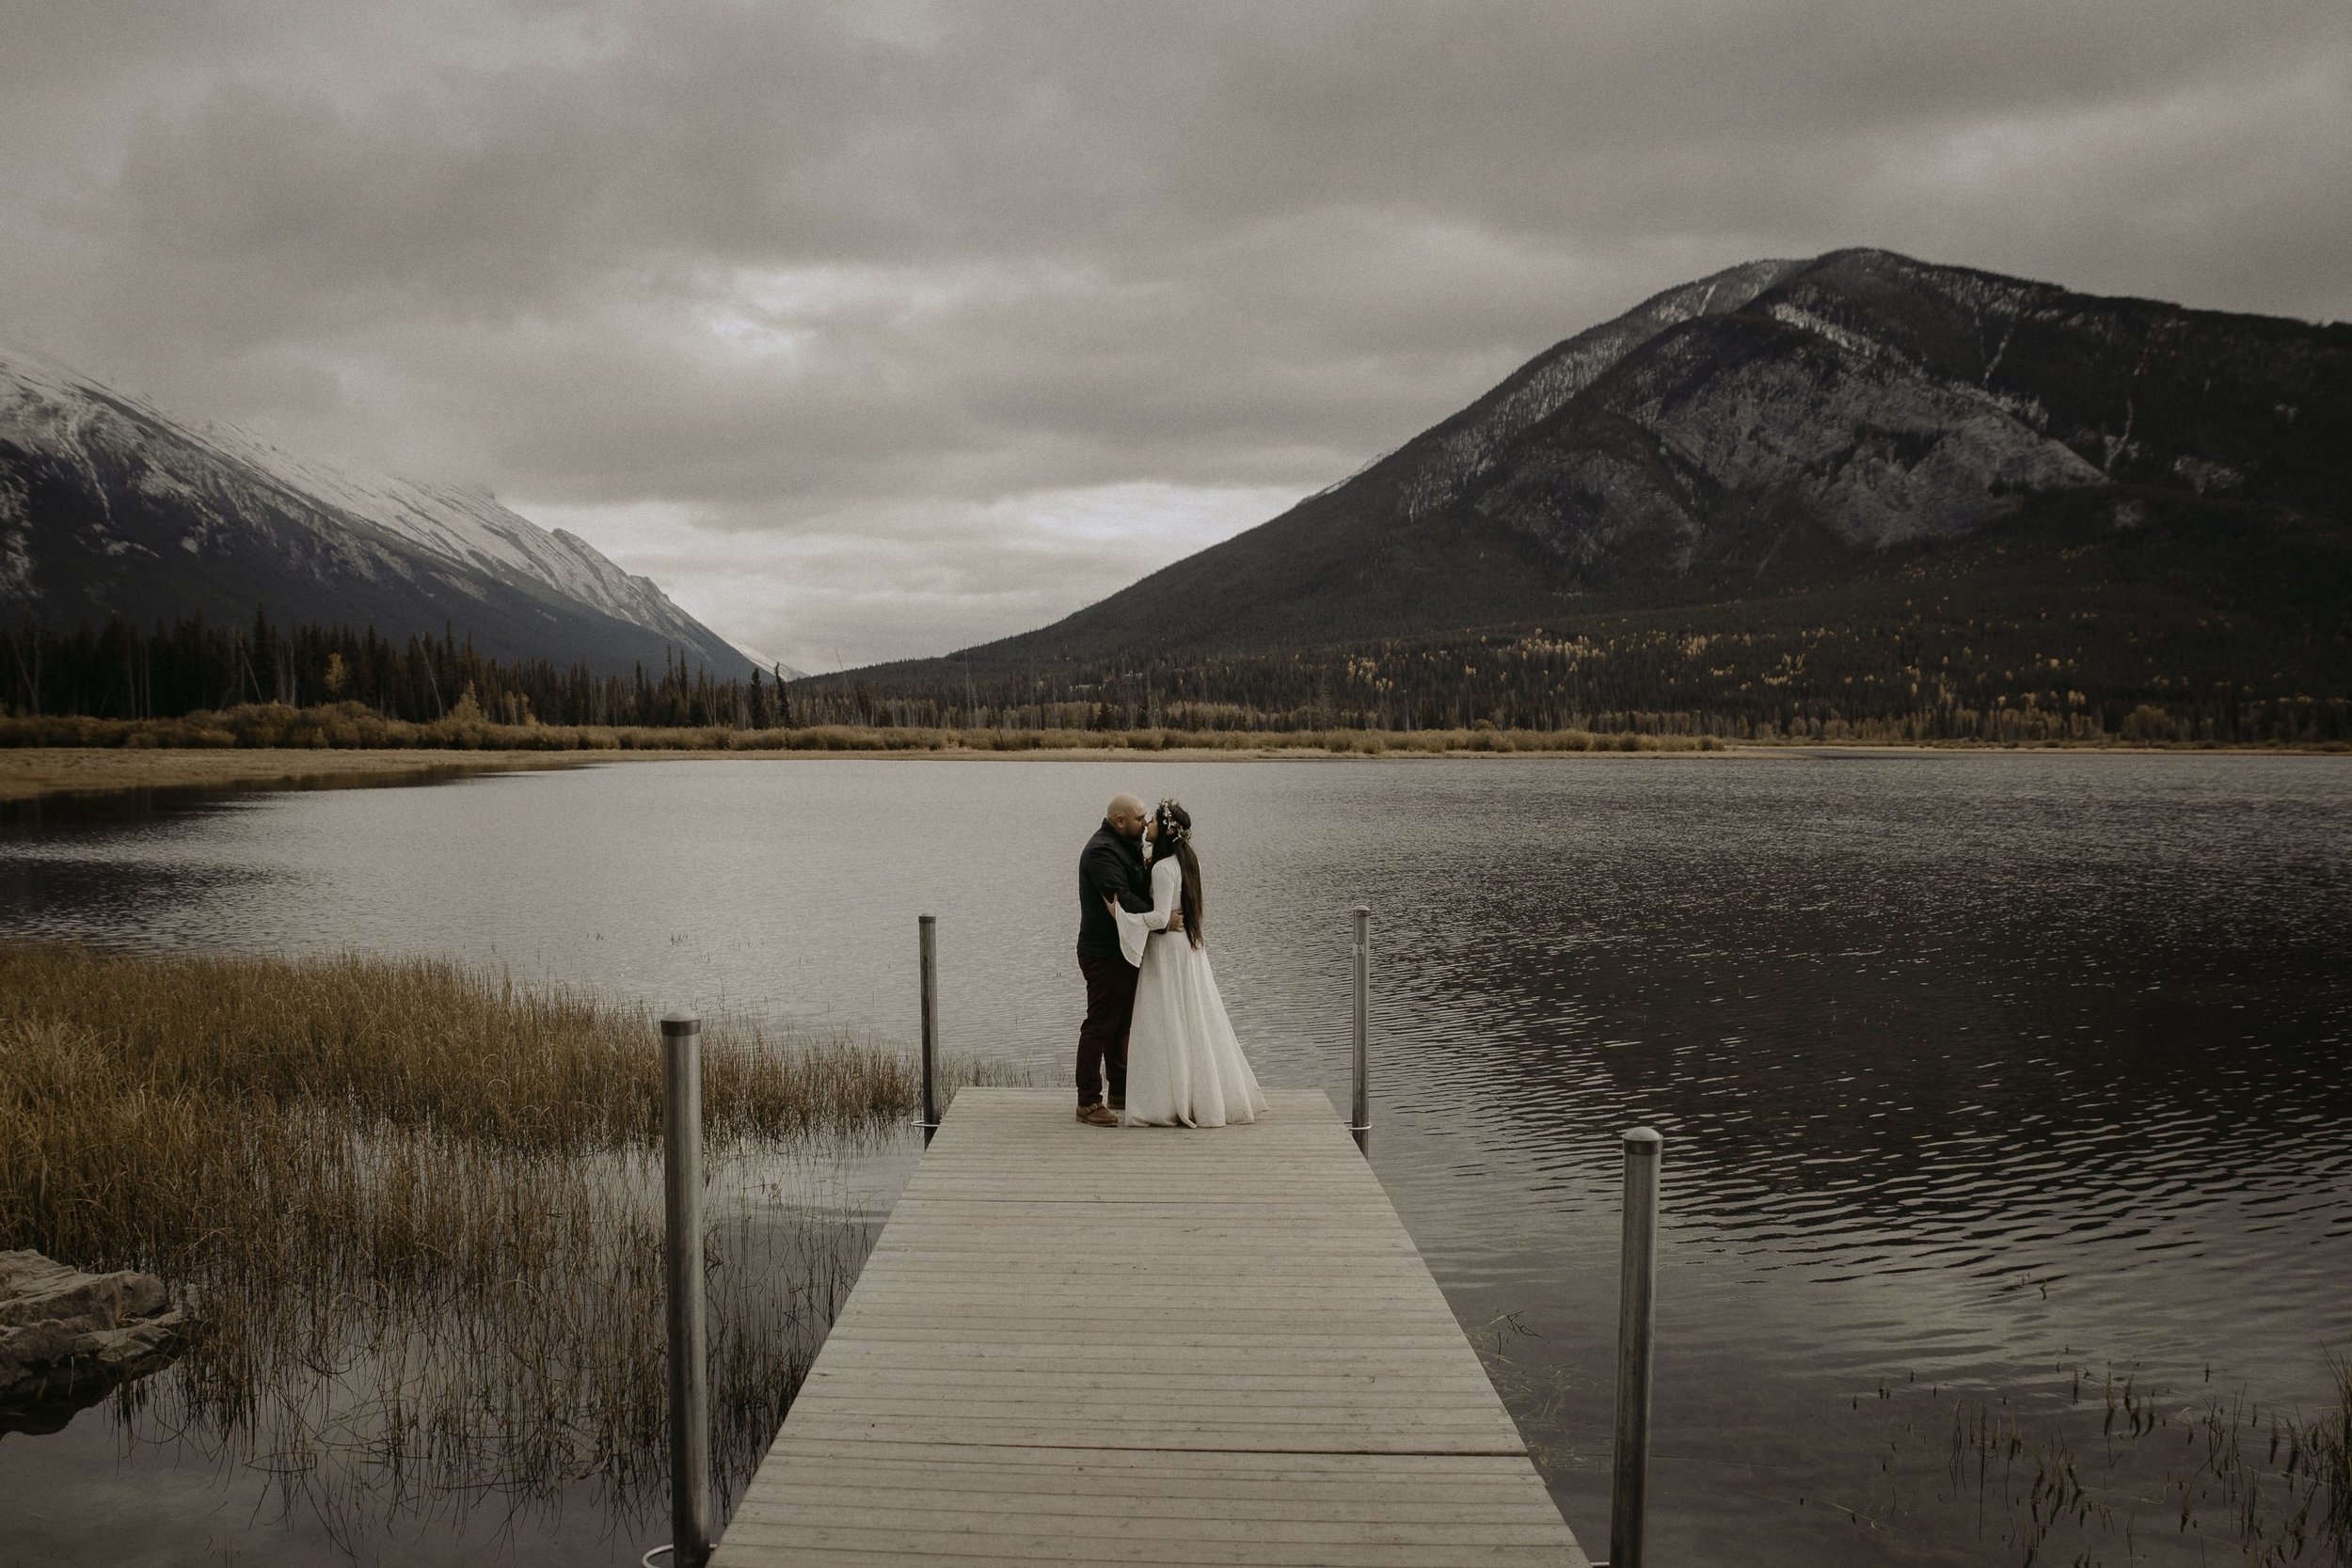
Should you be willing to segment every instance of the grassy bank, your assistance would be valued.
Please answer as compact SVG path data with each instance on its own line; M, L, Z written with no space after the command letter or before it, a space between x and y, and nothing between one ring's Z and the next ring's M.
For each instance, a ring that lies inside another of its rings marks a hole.
M290 1493L332 1518L495 1491L511 1506L594 1479L632 1498L660 1475L662 1396L658 1045L646 1016L582 994L518 989L445 962L125 957L56 945L0 946L0 1247L32 1247L84 1268L135 1267L162 1275L196 1309L202 1326L179 1364L120 1396L119 1415L278 1473ZM719 1027L707 1038L705 1096L712 1185L712 1362L722 1459L739 1477L773 1431L871 1237L824 1208L824 1149L902 1134L919 1088L898 1053L850 1040L766 1038L751 1027Z
M1899 741L1854 734L1793 740L1736 741L1703 734L1472 727L1404 731L1369 729L1010 728L823 725L769 728L713 725L664 727L495 722L469 703L430 723L390 720L358 703L319 705L248 705L178 718L130 720L74 717L0 717L0 762L13 752L112 752L161 758L261 749L314 753L430 754L460 763L485 752L518 756L589 753L960 752L977 754L1120 754L1128 753L1416 755L1498 753L1684 752L1833 745L1994 749L2347 751L2342 742L2290 748L2275 742L2225 747L2217 741L2175 739L2152 730L2071 739L2050 736L1997 741Z
M997 729L834 726L785 728L572 726L493 723L474 714L421 724L388 720L354 703L314 707L256 705L175 719L0 718L0 800L123 789L319 784L527 767L558 767L580 760L679 756L877 755L984 758L1122 758L1143 753L1200 760L1281 757L1389 757L1684 753L1874 744L1868 741L1731 742L1713 736L1494 729L1396 731L1359 730ZM1937 750L2211 751L2347 751L2341 743L2294 749L2273 744L2237 746L2133 737L2077 741L1934 742Z
M249 705L171 719L0 718L0 748L71 748L135 751L272 749L546 752L1013 752L1198 751L1215 752L1311 752L1332 753L1556 752L1722 750L1725 744L1713 736L1474 728L1406 732L1339 729L1286 731L1139 729L1134 730L945 728L828 725L787 728L592 726L499 723L462 709L431 723L389 720L355 702L298 708L283 705Z
M214 749L97 746L0 748L0 801L144 789L326 787L406 780L417 781L490 771L569 766L579 758L562 753L434 750L345 750L260 748Z

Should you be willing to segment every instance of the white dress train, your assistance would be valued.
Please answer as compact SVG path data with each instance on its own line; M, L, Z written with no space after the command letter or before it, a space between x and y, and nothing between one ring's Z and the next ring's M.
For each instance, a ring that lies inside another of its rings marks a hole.
M1268 1106L1232 1030L1204 947L1195 947L1188 935L1165 930L1180 897L1181 869L1173 859L1155 863L1151 874L1154 907L1148 915L1115 909L1124 953L1140 967L1128 1044L1124 1125L1213 1127L1250 1121Z

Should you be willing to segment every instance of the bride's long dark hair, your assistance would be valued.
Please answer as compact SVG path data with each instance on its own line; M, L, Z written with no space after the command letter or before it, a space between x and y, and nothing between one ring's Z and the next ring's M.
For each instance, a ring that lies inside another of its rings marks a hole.
M1173 853L1181 873L1180 904L1185 935L1195 949L1203 945L1203 895L1200 867L1191 843L1192 821L1186 810L1172 800L1163 800L1154 815L1154 864Z

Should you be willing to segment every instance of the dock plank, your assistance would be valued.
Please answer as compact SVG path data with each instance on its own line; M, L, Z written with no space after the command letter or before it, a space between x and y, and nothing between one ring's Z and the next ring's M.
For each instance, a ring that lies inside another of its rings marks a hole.
M713 1568L1119 1562L1278 1568L1590 1568L1534 1471L1524 1443L1380 1186L1320 1092L1273 1090L1267 1117L1219 1131L1087 1128L1073 1121L1061 1091L963 1089L896 1207L787 1418L724 1530Z

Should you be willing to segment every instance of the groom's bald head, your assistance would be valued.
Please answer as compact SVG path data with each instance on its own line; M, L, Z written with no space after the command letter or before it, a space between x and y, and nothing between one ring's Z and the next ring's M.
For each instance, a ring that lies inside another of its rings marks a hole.
M1121 794L1113 798L1105 811L1105 819L1116 832L1131 839L1140 837L1146 822L1146 812L1143 801L1130 794Z

